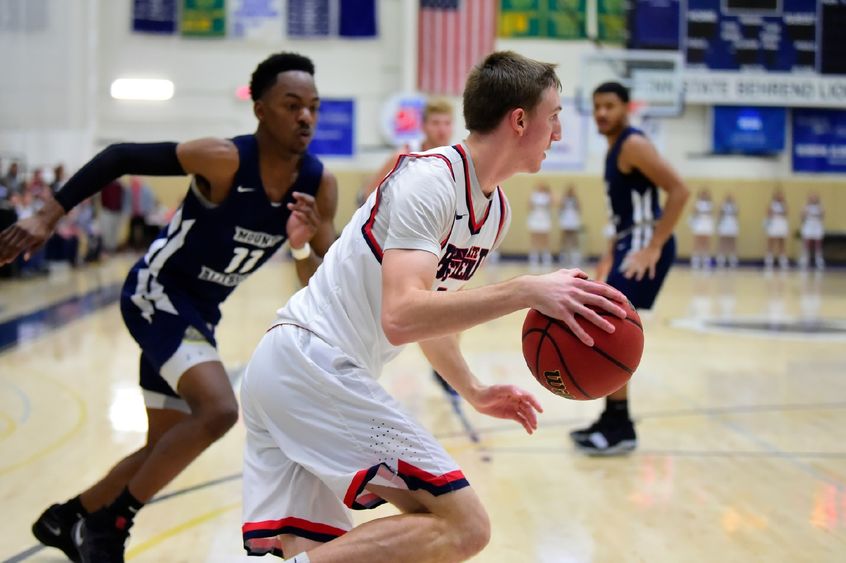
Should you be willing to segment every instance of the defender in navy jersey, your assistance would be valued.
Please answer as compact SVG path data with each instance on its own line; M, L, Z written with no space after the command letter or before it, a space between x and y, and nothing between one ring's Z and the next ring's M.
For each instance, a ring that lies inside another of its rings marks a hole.
M673 233L690 192L678 174L657 152L641 131L630 126L628 119L629 90L619 83L609 82L598 86L593 94L594 116L599 132L607 138L609 147L605 168L606 191L613 223L616 231L606 254L601 259L597 269L597 279L602 279L625 294L635 308L642 310L652 307L675 256L675 242ZM628 410L628 384L606 398L606 409L592 426L569 433L577 448L591 455L614 455L632 451L636 446L636 434ZM666 192L668 196L663 212L659 204L658 186Z
M140 378L149 421L147 445L118 463L104 479L68 502L51 506L32 527L41 543L61 549L72 561L123 562L124 544L136 511L236 422L239 409L228 378L217 352L214 330L221 317L219 306L240 282L262 265L286 240L290 243L301 282L306 283L335 237L333 222L338 197L335 179L307 149L315 128L319 101L314 82L314 66L307 57L283 52L264 60L253 73L250 87L258 124L256 133L227 139L206 138L182 143L122 144L109 146L81 169L34 218L22 221L0 235L0 264L40 246L63 214L122 174L191 175L190 188L172 220L129 273L122 292L121 309L127 328L141 347Z

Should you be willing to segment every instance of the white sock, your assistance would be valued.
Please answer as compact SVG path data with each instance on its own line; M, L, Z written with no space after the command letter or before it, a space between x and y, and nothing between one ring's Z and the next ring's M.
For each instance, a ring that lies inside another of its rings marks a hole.
M310 563L309 555L305 552L303 552L289 559L287 559L282 563Z

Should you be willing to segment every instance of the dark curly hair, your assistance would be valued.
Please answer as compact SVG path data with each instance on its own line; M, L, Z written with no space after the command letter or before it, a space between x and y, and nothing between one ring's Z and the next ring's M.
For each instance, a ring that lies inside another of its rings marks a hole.
M313 62L307 57L295 53L285 52L281 52L270 56L259 64L251 76L250 86L251 100L256 101L262 97L265 92L275 84L279 73L290 71L303 71L313 76L315 71Z
M615 94L622 102L627 103L630 101L630 93L629 89L619 82L605 82L596 87L593 92L594 96L598 94L607 93Z

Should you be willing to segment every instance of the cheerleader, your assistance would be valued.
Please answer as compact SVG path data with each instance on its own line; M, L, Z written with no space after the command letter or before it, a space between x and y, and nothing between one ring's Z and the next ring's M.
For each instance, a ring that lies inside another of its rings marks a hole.
M561 236L561 243L559 259L561 266L573 268L580 266L581 258L579 235L582 225L579 201L574 186L569 185L559 207L559 225Z
M808 197L807 202L802 211L802 217L801 234L803 245L802 253L799 263L803 269L808 267L812 253L813 254L816 268L820 270L824 269L824 261L822 251L822 240L824 236L824 223L823 225L824 211L817 193L811 193Z
M738 209L736 204L732 195L728 194L725 198L720 208L717 232L719 239L718 246L717 263L718 267L724 267L727 261L729 267L733 268L737 267L738 263L737 250L737 239L739 232Z
M765 268L769 269L773 268L775 256L778 256L779 266L783 269L788 269L789 263L786 253L786 242L789 230L789 225L787 215L787 207L783 192L778 188L773 195L767 211L766 229L767 239L767 252L764 262Z
M530 267L536 267L541 263L545 266L550 266L552 262L549 238L551 227L551 216L552 194L548 185L542 183L531 193L529 201L529 211L527 219L527 225L530 236L530 244L529 261Z
M700 190L694 205L693 214L691 218L691 226L694 237L694 241L693 252L691 260L691 265L694 269L705 268L710 268L711 264L710 251L711 238L713 237L714 233L713 204L709 190L705 187Z

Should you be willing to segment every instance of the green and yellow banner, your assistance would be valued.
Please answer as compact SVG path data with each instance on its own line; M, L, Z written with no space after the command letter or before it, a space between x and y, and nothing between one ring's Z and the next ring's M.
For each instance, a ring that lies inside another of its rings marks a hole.
M601 42L621 43L625 43L627 38L627 33L626 8L627 0L597 0L597 37Z
M587 36L586 29L586 0L500 0L500 10L498 20L498 36L506 38L547 38L567 40L583 39Z
M225 0L183 0L181 20L181 31L183 36L189 37L222 38L226 33L226 17Z

